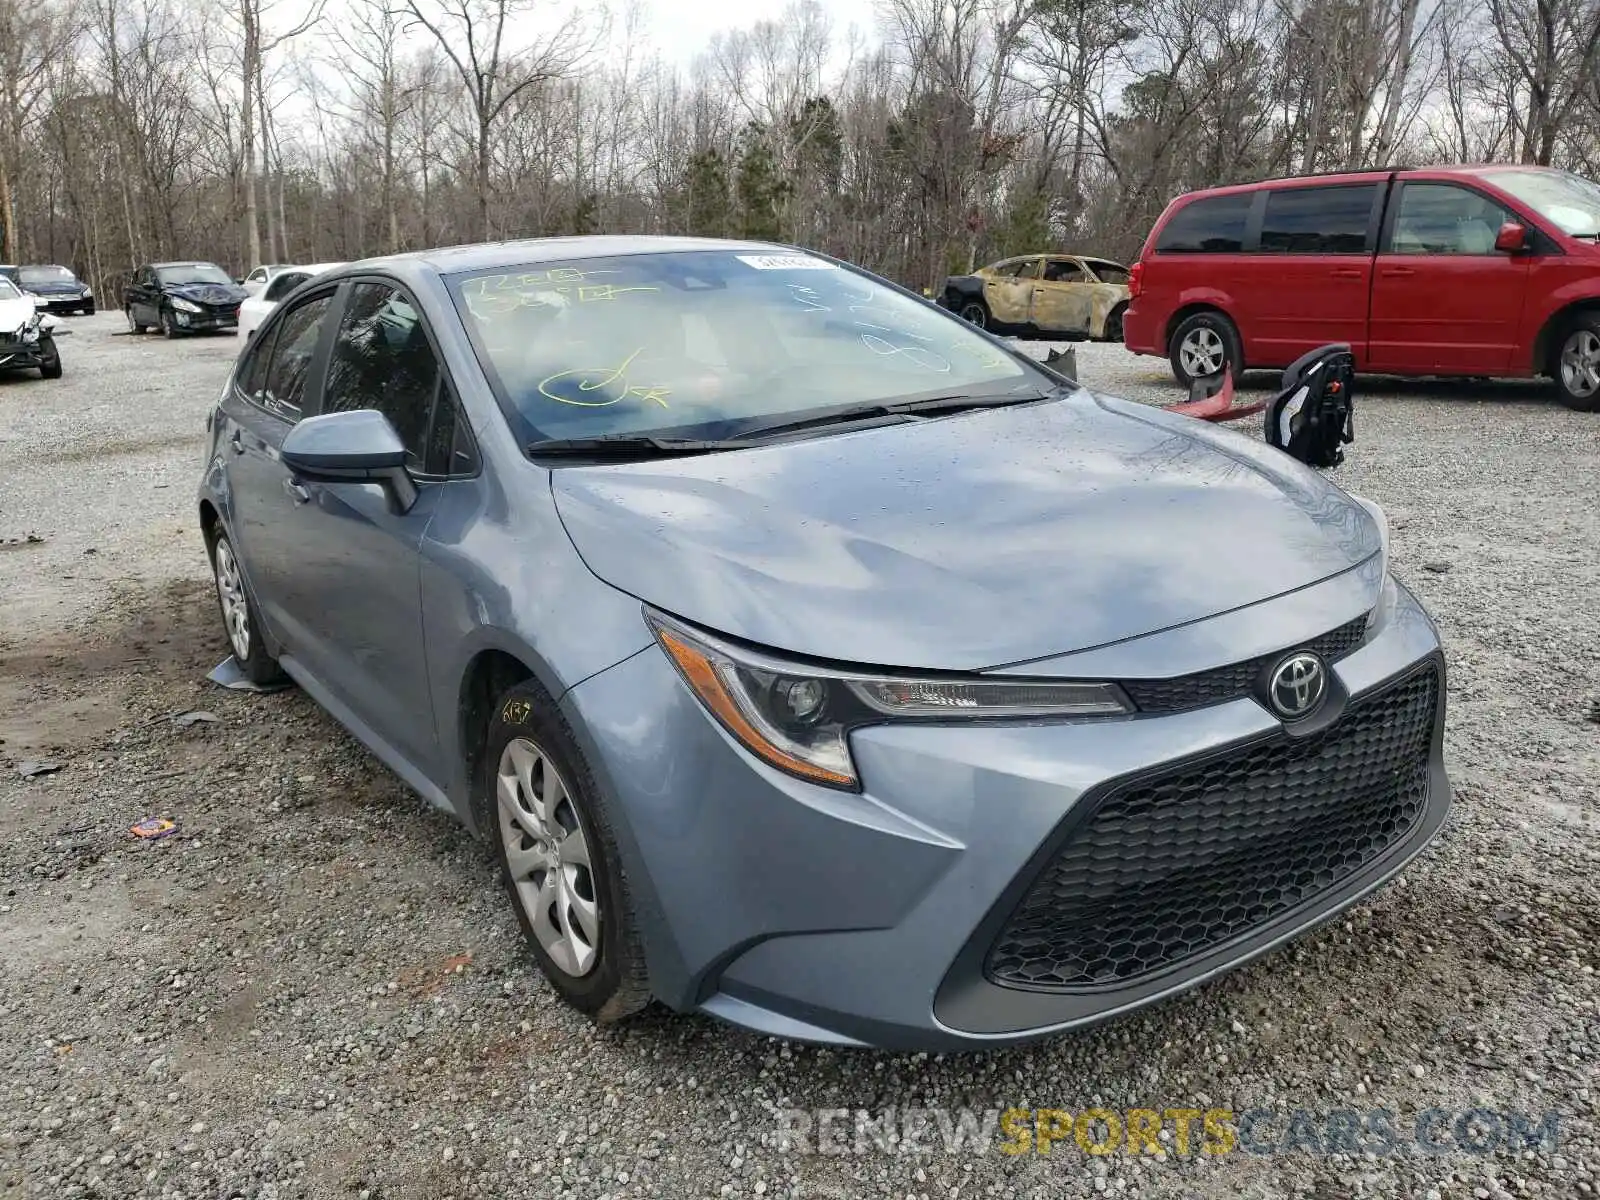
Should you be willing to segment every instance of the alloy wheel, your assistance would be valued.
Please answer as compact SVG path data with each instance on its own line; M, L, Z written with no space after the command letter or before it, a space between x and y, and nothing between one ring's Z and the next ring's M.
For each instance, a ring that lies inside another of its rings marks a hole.
M1224 366L1226 353L1223 341L1217 332L1209 327L1202 326L1191 330L1184 338L1179 348L1179 359L1185 371L1191 378L1202 379L1217 375Z
M1579 398L1588 398L1600 390L1600 335L1589 329L1581 329L1572 333L1565 341L1560 356L1560 369L1563 385L1569 394Z
M499 826L506 862L519 899L539 945L558 969L574 978L587 975L599 962L601 921L589 845L574 807L572 793L550 756L528 737L517 737L506 745L498 764L496 786Z
M219 598L231 646L236 659L242 663L250 656L251 640L248 605L238 565L226 538L219 540L215 548L215 574Z

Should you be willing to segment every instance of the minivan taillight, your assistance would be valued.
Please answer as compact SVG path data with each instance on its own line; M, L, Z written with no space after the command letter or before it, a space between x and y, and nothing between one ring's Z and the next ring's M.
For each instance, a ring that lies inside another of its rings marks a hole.
M1143 262L1135 262L1129 270L1128 283L1130 298L1139 298L1142 288L1142 278Z

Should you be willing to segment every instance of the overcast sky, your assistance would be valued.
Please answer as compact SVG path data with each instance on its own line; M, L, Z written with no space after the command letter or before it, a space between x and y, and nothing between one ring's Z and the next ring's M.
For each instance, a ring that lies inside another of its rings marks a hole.
M704 49L714 34L736 28L747 28L763 20L776 20L782 15L790 0L641 0L649 17L649 26L652 43L666 60L687 67L695 55ZM876 19L872 0L816 0L830 20L835 41L843 43L851 23L859 26L862 34L873 32Z

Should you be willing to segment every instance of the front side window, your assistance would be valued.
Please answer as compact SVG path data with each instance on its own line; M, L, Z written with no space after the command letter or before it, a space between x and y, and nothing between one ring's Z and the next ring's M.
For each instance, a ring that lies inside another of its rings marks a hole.
M1053 386L958 319L850 269L799 252L761 254L719 250L646 254L497 269L447 280L484 372L524 444L545 439L672 431L696 437L732 437L744 423L829 408L885 403L931 395L995 395Z
M1267 253L1318 254L1361 254L1367 251L1368 228L1377 191L1377 184L1328 187L1302 187L1268 192L1260 238L1260 250Z
M1026 259L1003 264L995 268L992 272L995 276L1006 278L1031 278L1035 273L1038 260L1034 259Z
M232 278L218 266L208 263L193 263L191 264L177 264L159 268L156 273L163 284L172 285L201 284L232 284Z
M1495 253L1495 241L1500 226L1513 218L1508 210L1477 191L1449 184L1407 183L1402 186L1388 251L1395 254L1432 255L1487 255Z
M1045 264L1043 277L1046 282L1069 283L1086 283L1092 281L1087 272L1078 264L1069 260L1053 260Z
M1485 173L1484 178L1526 205L1568 235L1577 238L1600 240L1600 183L1563 171L1538 171L1504 170Z
M327 314L333 298L331 294L315 298L290 310L278 324L270 362L258 400L268 409L291 420L298 419L303 407L309 369L317 346L322 318Z
M408 465L418 471L425 469L427 439L439 374L438 364L417 312L404 292L385 284L366 282L353 285L332 351L323 403L323 412L372 409L386 415L408 452Z

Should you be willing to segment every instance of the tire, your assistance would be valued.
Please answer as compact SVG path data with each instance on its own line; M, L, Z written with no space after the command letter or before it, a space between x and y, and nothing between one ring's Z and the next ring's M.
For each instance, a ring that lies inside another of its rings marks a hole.
M1577 315L1565 328L1553 351L1549 368L1559 401L1567 408L1582 412L1600 412L1600 314L1585 312Z
M209 552L220 613L231 653L245 677L257 684L269 684L282 679L283 673L277 661L268 652L261 634L261 623L227 534L219 531L210 540Z
M96 312L96 307L92 302L82 310L83 314L87 316L93 316Z
M1104 340L1108 342L1122 343L1124 339L1123 330L1123 319L1126 309L1126 305L1119 305L1108 315L1104 325L1103 336Z
M1208 377L1217 371L1197 373L1194 368L1209 354L1214 360L1216 351L1220 351L1221 360L1216 369L1226 366L1236 385L1244 368L1240 339L1236 327L1227 316L1217 310L1206 310L1190 315L1175 328L1169 340L1169 359L1174 377L1185 390L1189 389L1196 378Z
M988 329L990 324L991 316L986 304L981 300L969 299L961 302L957 311L961 319L965 320L981 329Z
M135 320L131 304L124 309L130 332L137 334L142 334L147 331L148 326Z
M42 379L60 379L63 374L63 366L58 347L54 345L53 338L49 340L49 356L43 360L39 368Z
M169 340L176 340L181 334L176 322L174 313L172 309L168 308L160 311L162 333Z
M562 714L537 683L529 680L510 689L498 699L487 735L480 785L480 827L493 845L505 887L532 954L556 992L569 1005L600 1023L618 1022L648 1006L651 996L636 918L611 823L590 770ZM583 921L585 911L592 914L587 928Z

